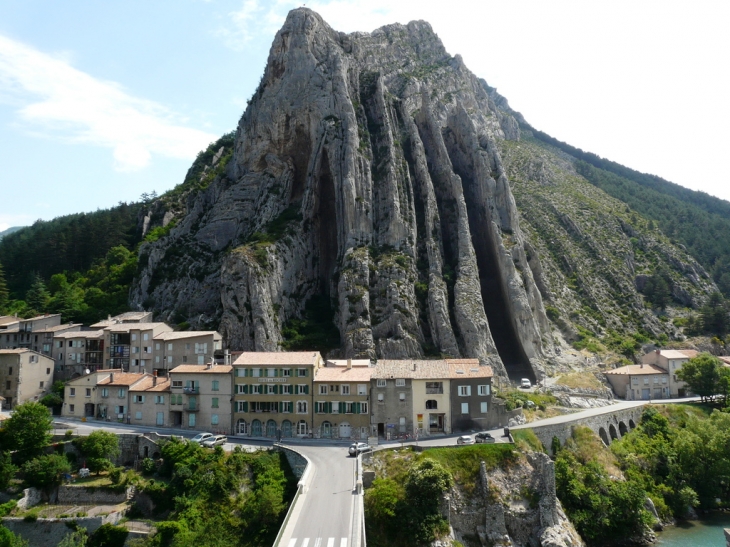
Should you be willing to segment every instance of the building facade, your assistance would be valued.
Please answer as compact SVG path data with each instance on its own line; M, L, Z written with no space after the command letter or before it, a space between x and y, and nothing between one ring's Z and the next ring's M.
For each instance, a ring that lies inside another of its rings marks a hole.
M115 323L104 328L105 368L114 369L120 369L130 372L151 371L154 354L154 337L165 332L171 332L172 328L164 323Z
M313 436L320 438L359 439L366 440L370 433L370 382L372 370L370 360L348 360L327 361L323 367L316 368L313 384L314 413L313 418Z
M12 410L19 404L30 401L37 401L49 392L53 384L54 364L51 358L26 348L18 348L16 349L0 349L0 394L4 398L3 405L3 410Z
M66 380L84 375L104 367L104 330L81 330L53 334L53 357L55 361L55 369L58 379Z
M492 406L492 384L493 372L490 366L480 366L478 359L454 359L445 361L449 367L450 389L451 432L458 432L490 429L498 425L494 419L498 414Z
M637 365L629 365L608 371L604 373L608 381L617 395L628 400L645 400L670 398L669 373L663 368L653 364L641 364Z
M324 362L319 352L243 352L233 361L234 401L232 429L236 435L274 438L279 437L308 436L312 433L314 420L313 379L317 370L323 366Z
M211 364L203 365L182 364L170 370L170 426L194 430L198 429L231 434L231 419L232 413L231 396L233 388L232 381L232 366Z
M666 350L659 349L642 356L642 364L648 364L658 366L668 373L668 384L669 396L672 398L684 397L689 394L686 383L678 379L676 374L689 359L695 357L700 353L695 350Z

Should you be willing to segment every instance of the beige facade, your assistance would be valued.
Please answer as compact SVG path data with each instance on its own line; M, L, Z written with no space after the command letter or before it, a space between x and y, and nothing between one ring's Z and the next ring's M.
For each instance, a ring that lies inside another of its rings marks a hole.
M325 364L319 352L242 352L233 363L235 391L234 395L233 430L236 435L260 437L274 437L310 436L313 428L313 379L317 370Z
M131 422L130 409L130 390L150 375L123 372L119 369L104 369L71 380L65 385L64 402L61 416L75 418L90 418L123 422Z
M350 360L327 361L323 367L316 368L313 383L313 435L318 438L367 439L370 433L370 381L373 368L369 360Z
M160 333L154 337L153 358L152 367L159 372L169 371L181 364L190 364L205 365L210 363L214 358L214 353L222 348L222 335L215 331L169 331Z
M59 333L55 334L53 340L53 357L55 361L57 376L61 379L66 380L87 374L103 367L104 363L104 330L82 330Z
M48 393L53 384L54 364L51 358L26 348L0 349L0 395L4 398L3 409L9 410L14 408L19 404L30 401L36 401Z
M213 364L201 365L184 364L176 367L170 371L170 426L175 427L181 427L185 429L204 430L226 434L231 434L231 419L232 413L231 396L233 387L232 380L232 365L217 365Z
M171 332L172 328L164 323L118 323L104 327L104 342L105 364L106 368L118 368L128 372L151 372L154 355L154 337L165 332Z
M26 348L48 356L52 356L54 336L59 333L81 330L81 324L61 324L61 314L56 314L39 316L28 319L16 319L12 321L7 320L0 324L0 349Z
M669 374L661 367L651 364L642 364L638 365L629 365L605 372L605 376L617 395L628 400L645 400L670 398L669 381Z
M692 358L697 356L698 352L694 350L664 350L658 349L647 354L642 357L642 364L648 364L655 365L661 368L669 374L668 380L670 397L674 398L688 396L687 384L677 379L676 372L681 369L682 365Z
M149 426L172 427L170 411L171 383L170 379L153 375L145 375L144 379L130 388L130 415L132 424Z

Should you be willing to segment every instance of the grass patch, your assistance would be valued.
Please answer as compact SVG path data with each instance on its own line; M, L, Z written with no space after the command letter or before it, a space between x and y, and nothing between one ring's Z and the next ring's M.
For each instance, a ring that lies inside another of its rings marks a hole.
M540 452L545 452L545 448L532 429L523 429L511 431L512 436L515 440L515 444L520 450L525 451L530 450Z
M91 476L83 478L78 478L74 481L73 486L94 487L112 487L112 482L108 475L103 474L98 476Z
M582 373L580 372L571 373L562 375L554 382L559 385L574 389L600 389L604 387L602 383L591 373L587 372Z

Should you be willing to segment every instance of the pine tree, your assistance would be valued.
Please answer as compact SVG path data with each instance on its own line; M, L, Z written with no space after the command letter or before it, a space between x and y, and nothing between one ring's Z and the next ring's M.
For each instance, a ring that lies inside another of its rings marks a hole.
M0 262L0 313L3 313L7 305L9 297L9 293L6 282L2 265Z
M36 275L32 285L26 293L26 301L30 308L39 313L44 313L46 310L51 297L50 293L47 289L45 284L40 276Z

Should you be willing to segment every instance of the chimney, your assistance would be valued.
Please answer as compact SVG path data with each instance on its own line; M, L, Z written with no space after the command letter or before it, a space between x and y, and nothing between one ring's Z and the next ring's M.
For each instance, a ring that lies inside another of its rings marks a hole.
M415 373L417 366L417 364L415 363L413 363L413 370Z
M656 349L655 351L657 355L660 355L661 351L660 349Z
M352 368L352 360L353 359L349 358L347 360L347 368L350 369Z
M114 373L110 373L109 380L110 384L114 382Z
M153 370L153 387L157 385L158 375L158 374L157 370Z

